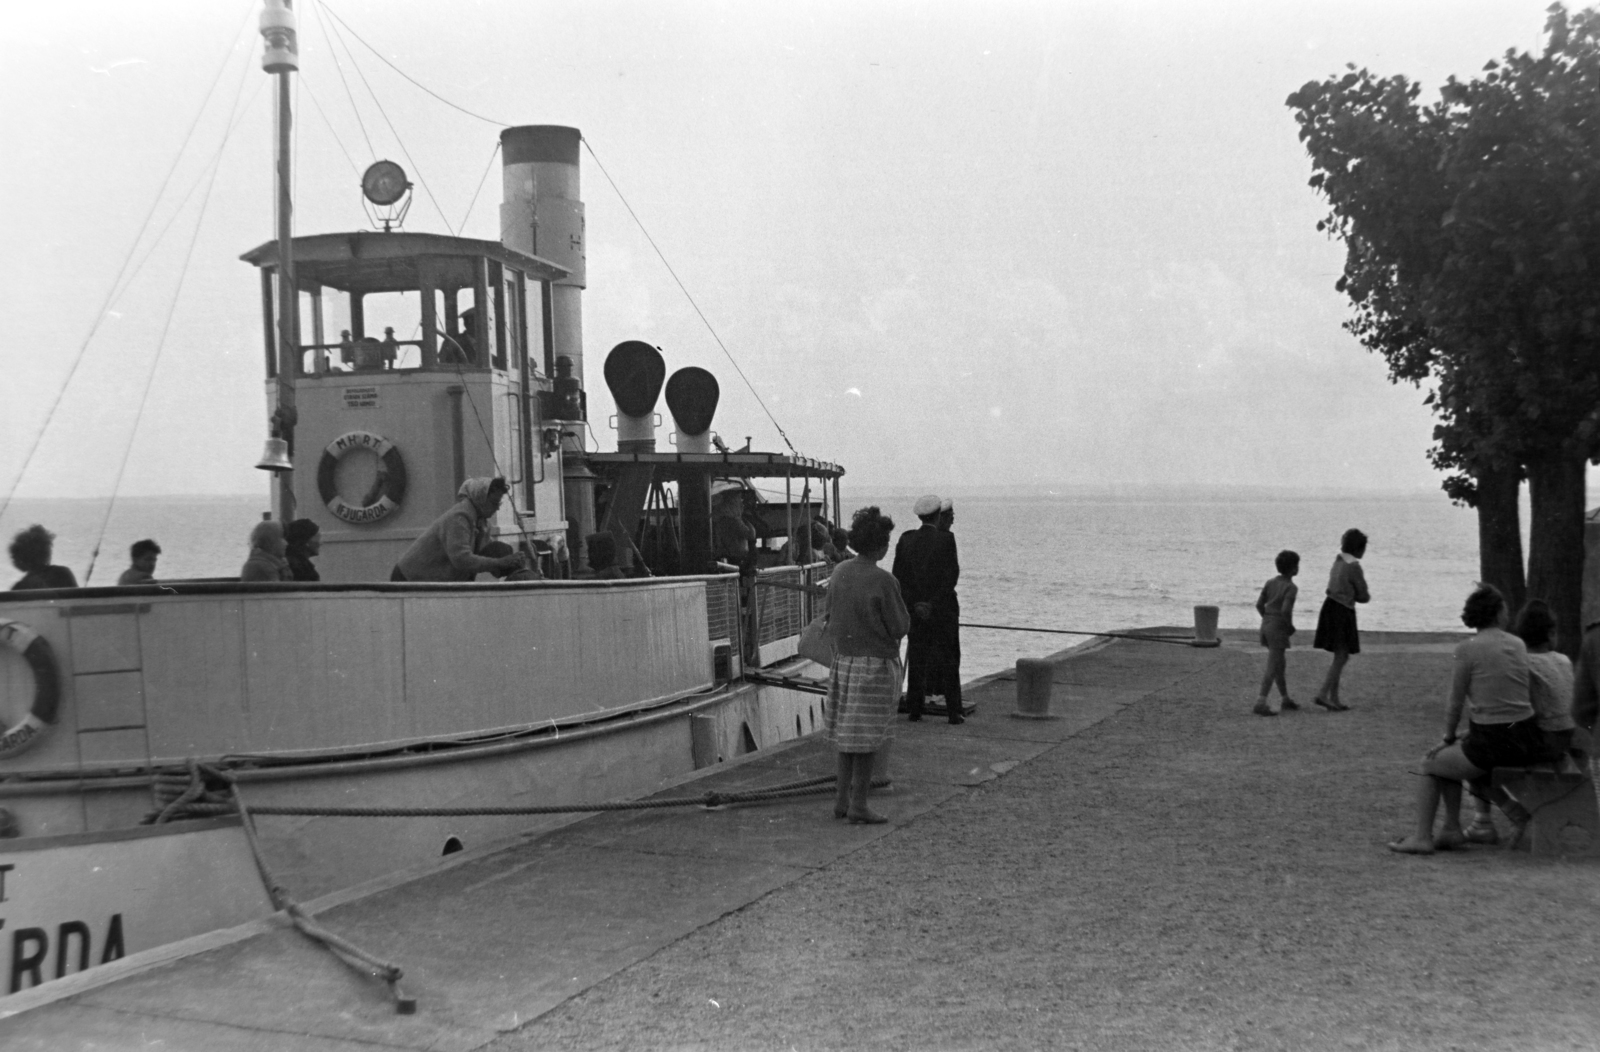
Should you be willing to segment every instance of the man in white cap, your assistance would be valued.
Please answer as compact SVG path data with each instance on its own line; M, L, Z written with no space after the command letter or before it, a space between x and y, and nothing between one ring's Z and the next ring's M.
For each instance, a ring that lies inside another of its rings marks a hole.
M959 612L954 589L960 572L954 535L939 527L943 509L948 503L931 494L919 498L912 509L921 521L920 529L903 532L898 543L892 572L900 583L903 598L912 617L907 656L908 680L905 705L911 721L921 721L926 698L931 693L943 693L946 699L950 724L963 724L958 682L952 691L950 681L959 679L958 662L958 637Z

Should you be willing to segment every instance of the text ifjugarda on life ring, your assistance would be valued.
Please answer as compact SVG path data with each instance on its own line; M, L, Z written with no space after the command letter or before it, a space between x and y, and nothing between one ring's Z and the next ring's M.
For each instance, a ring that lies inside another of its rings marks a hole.
M325 448L318 467L317 480L319 494L331 514L343 521L357 525L377 522L396 510L403 501L407 483L406 467L399 451L392 442L379 435L363 431L352 431L338 437ZM380 459L377 477L361 505L349 503L338 492L335 482L337 465L342 458L357 450L368 450Z
M53 651L48 641L22 622L0 618L0 642L20 654L32 670L35 683L34 698L29 712L20 722L7 728L0 738L0 758L7 758L22 753L43 735L47 727L56 721L60 699L60 679Z

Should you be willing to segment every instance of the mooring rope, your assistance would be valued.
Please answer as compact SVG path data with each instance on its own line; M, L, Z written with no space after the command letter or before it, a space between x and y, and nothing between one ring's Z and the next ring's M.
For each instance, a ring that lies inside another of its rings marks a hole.
M762 789L738 792L709 791L699 796L630 801L592 802L556 805L444 807L370 807L252 806L251 813L259 815L308 817L461 817L570 814L659 809L690 806L712 808L741 803L753 803L786 798L823 794L832 791L836 780L832 775ZM213 793L194 792L190 780L163 774L156 779L158 797L171 792L181 780L184 787L179 797L148 820L153 823L172 821L174 817L229 814L235 811L234 803ZM881 781L873 784L881 787L889 783Z
M317 923L287 892L267 863L253 823L256 815L315 817L452 817L580 813L655 809L684 806L719 807L726 805L832 793L837 779L829 775L756 790L727 793L710 791L700 796L650 800L516 807L399 808L301 807L246 806L234 773L190 759L186 773L168 771L155 775L154 788L157 799L169 798L167 803L144 819L142 824L161 824L184 818L238 814L264 888L275 910L283 912L300 932L323 946L353 968L386 983L400 1014L413 1014L417 1000L405 995L398 984L404 973L399 966L371 954ZM874 788L883 788L890 783L884 778L871 781ZM227 788L208 787L208 782L221 784Z
M1219 641L1203 641L1192 637L1128 633L1103 631L1067 630L1029 626L1017 626L960 622L958 627L1024 632L1054 634L1063 634L1126 639L1142 641L1172 643L1182 645L1207 647L1219 645Z

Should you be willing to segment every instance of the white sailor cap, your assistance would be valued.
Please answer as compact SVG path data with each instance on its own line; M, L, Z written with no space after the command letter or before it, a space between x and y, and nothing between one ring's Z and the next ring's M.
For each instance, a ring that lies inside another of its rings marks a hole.
M953 501L949 498L942 498L939 509L941 513L943 512L950 511L953 507Z
M936 495L929 494L918 498L913 507L914 514L920 518L935 514L941 510L942 503L941 498Z

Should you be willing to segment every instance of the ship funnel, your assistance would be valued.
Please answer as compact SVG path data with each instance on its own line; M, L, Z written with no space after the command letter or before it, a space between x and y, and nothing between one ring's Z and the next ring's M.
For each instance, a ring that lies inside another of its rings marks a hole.
M676 425L676 447L679 453L710 453L710 426L719 400L720 390L714 375L702 368L690 366L678 370L668 379L665 389L666 402Z
M616 345L608 355L604 365L604 375L617 407L618 452L654 452L655 407L665 376L665 362L657 349L642 341L630 340Z

